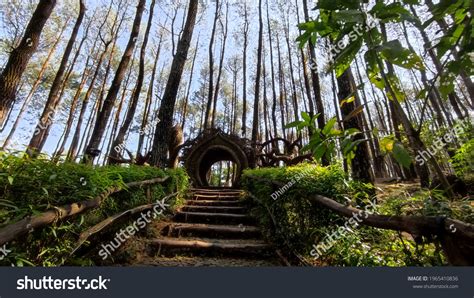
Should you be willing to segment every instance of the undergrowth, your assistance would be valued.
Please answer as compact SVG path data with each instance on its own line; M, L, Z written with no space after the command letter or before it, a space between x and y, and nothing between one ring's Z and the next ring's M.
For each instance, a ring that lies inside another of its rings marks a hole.
M307 164L297 166L281 168L269 168L244 171L242 186L254 196L250 201L253 213L258 219L267 237L283 250L288 249L302 256L304 260L314 265L349 266L431 266L446 265L446 260L438 244L426 241L415 241L412 236L405 233L363 226L359 226L335 241L331 242L331 247L318 258L313 257L312 250L319 244L324 242L333 233L348 220L327 209L311 203L307 198L315 194L323 195L344 204L363 209L369 206L370 200L376 204L375 214L398 215L417 215L432 216L443 215L469 222L473 220L471 201L451 202L443 197L439 192L421 190L413 194L407 194L402 197L385 197L381 199L374 193L383 191L369 184L349 180L340 166L323 167ZM284 194L277 197L275 191L285 189ZM269 181L277 181L282 185L276 186ZM284 187L285 183L291 187Z
M6 248L11 251L7 256L0 260L0 265L7 266L58 266L66 264L73 265L95 265L97 260L94 255L86 257L70 254L76 245L80 233L107 218L123 211L142 205L153 203L167 195L178 191L183 195L188 186L188 178L183 170L163 170L151 167L124 166L91 167L87 165L70 163L60 164L54 164L48 160L32 159L10 155L0 152L0 229L26 217L42 213L55 207L93 199L110 187L117 186L123 187L126 183L142 181L157 178L170 177L166 184L140 188L126 189L107 198L103 204L98 208L74 217L68 220L56 223L47 227L32 231L16 240L6 244ZM178 205L182 203L182 195L168 200L170 212Z

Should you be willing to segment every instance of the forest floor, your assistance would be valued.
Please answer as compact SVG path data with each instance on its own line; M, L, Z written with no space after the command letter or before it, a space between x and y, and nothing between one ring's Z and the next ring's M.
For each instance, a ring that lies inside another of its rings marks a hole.
M377 199L382 200L392 197L409 196L415 193L420 190L421 190L421 186L419 181L415 181L399 182L393 181L395 182L375 182L375 186L377 189Z

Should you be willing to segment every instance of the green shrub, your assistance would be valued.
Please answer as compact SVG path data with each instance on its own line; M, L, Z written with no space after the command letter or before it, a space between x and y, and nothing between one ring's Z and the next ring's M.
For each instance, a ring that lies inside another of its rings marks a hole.
M349 219L337 215L328 209L311 203L308 199L311 195L319 194L333 199L341 203L348 204L363 209L376 199L374 195L375 189L373 185L349 180L340 166L321 167L308 164L302 164L294 167L249 170L244 172L242 183L245 189L255 196L251 201L252 211L258 220L268 238L283 249L289 249L301 255L309 262L316 265L351 266L403 266L444 265L446 261L434 244L422 244L418 245L407 235L402 236L397 232L360 226L333 242L329 249L316 260L311 254L313 247L327 240L327 235L332 234ZM406 202L397 201L377 202L377 214L394 214L394 211ZM297 180L290 188L275 200L271 196L278 188L268 181L276 181L286 184Z
M167 194L174 193L177 189L181 194L188 188L188 178L184 170L162 170L157 168L133 166L126 167L120 166L94 167L75 163L56 164L40 159L33 160L26 157L19 157L0 152L0 228L20 220L28 216L38 214L54 207L96 198L103 191L113 186L122 186L130 182L141 181L168 176L172 178L164 185L155 185L150 187L152 197L147 197L147 188L135 188L122 191L111 196L100 207L65 221L32 232L6 245L12 252L0 262L0 265L25 265L56 266L61 265L65 262L82 265L93 265L93 259L76 259L68 257L75 246L80 233L110 216L138 206L154 202ZM182 202L182 195L167 202L170 206L171 211Z
M451 161L457 175L461 177L468 178L468 177L472 179L472 176L474 176L474 139L470 139L469 141L464 144L461 148L457 150Z

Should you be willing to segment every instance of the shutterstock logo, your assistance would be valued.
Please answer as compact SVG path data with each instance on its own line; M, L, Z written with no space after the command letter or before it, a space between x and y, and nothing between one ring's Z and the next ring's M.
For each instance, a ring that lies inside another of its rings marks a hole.
M54 279L50 276L44 276L38 279L34 278L32 279L27 276L23 278L17 280L17 290L107 290L107 286L106 284L110 282L110 279L104 279L101 275L96 279L83 279L78 276L74 279Z

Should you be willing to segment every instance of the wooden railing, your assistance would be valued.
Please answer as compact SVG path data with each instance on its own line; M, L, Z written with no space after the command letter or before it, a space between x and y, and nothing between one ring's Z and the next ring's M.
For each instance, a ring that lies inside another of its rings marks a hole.
M169 176L164 178L159 178L138 182L134 182L128 183L122 186L117 186L111 187L103 192L93 199L91 200L65 205L61 207L55 207L52 209L35 216L30 216L0 229L0 246L17 238L27 233L32 230L44 227L56 222L64 220L73 216L81 214L89 210L98 208L111 195L126 189L138 187L148 186L165 183L171 178Z

